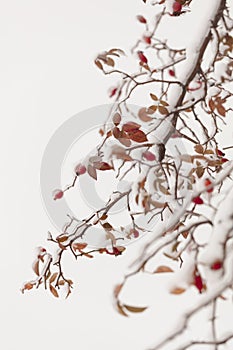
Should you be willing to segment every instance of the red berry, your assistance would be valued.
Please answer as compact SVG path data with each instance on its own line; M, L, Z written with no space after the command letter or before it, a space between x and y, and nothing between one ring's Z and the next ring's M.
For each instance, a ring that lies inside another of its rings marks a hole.
M194 197L192 200L193 203L198 204L200 205L204 203L201 197L197 196L199 197Z
M141 15L139 15L138 14L137 19L140 23L142 23L146 24L147 22L147 20L145 19L146 18Z
M75 168L75 173L78 175L82 175L86 173L86 167L84 165L80 164L78 164Z
M149 36L143 36L143 40L148 44L150 45L151 43L151 37Z
M61 199L63 197L64 193L62 190L55 190L53 193L53 198L54 200Z
M109 97L111 98L112 97L116 94L117 90L117 88L114 88L110 90Z
M174 70L170 69L169 70L168 72L170 76L175 77L175 74Z
M175 1L173 4L173 11L176 12L181 12L182 8L182 6L179 2Z
M147 64L148 61L146 57L143 53L142 51L138 51L138 56L141 62Z
M113 252L115 256L121 255L121 251L119 251L117 247L113 247Z
M217 150L217 154L221 157L225 156L225 152L224 154L221 150Z
M138 238L139 236L139 231L135 229L133 231L134 238Z
M121 252L116 248L118 247L113 247L113 251L112 252L110 251L106 248L105 250L107 254L111 255L115 255L116 256L121 255Z
M203 282L201 276L197 273L195 273L194 278L194 284L199 291L201 293L203 289L204 285L203 287Z
M42 247L39 247L40 252L43 252L41 253L46 252L46 249Z
M221 158L221 162L224 163L229 161L229 159L225 158Z
M223 262L218 260L216 261L211 265L211 269L213 270L217 270L221 269L223 264L221 263Z
M149 161L154 161L156 159L155 155L151 152L149 151L147 151L142 154L145 159Z
M204 182L205 186L208 187L212 184L212 181L208 179L205 179ZM212 193L213 191L213 187L210 187L207 191L208 193Z

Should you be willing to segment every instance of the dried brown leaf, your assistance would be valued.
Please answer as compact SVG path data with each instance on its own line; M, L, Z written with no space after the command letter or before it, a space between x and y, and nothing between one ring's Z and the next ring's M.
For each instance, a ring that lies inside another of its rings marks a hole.
M152 106L148 107L148 110L150 113L151 114L156 112L158 108L158 106L154 105L150 105Z
M158 97L152 93L150 93L150 97L155 101L158 101Z
M216 106L218 112L221 116L225 117L226 115L226 110L224 106L220 104Z
M151 111L149 111L145 108L141 108L138 113L138 115L139 119L145 122L149 122L150 121L154 119L150 117L147 115L152 113L149 112Z
M68 238L68 236L66 235L61 236L59 238L59 236L56 238L57 242L61 243L65 242Z
M168 115L168 113L169 113L167 108L163 106L159 105L161 106L158 106L159 113L163 115Z
M164 185L159 184L159 189L162 193L166 195L170 195L171 194L168 189L163 186Z
M170 293L175 295L179 295L185 292L186 290L186 289L178 287L175 288L170 291Z
M109 231L113 229L112 225L108 223L105 223L102 225L105 230Z
M135 313L140 313L145 311L148 307L138 307L127 305L123 305L123 307L127 309L129 311Z
M89 164L87 168L87 171L89 175L90 176L94 179L97 180L97 172L95 168L91 165Z
M117 298L121 290L122 290L123 284L119 284L115 286L114 291L114 297Z
M137 131L133 131L129 133L129 136L131 140L136 142L138 143L142 143L146 141L147 141L147 137L144 132L140 130L135 130Z
M38 277L40 275L39 270L39 260L36 260L33 264L32 266L33 270Z
M205 153L204 152L204 149L202 145L198 144L194 146L194 148L196 152L196 153L201 154Z
M58 275L58 273L53 273L49 280L49 283L53 283L57 277Z
M154 272L155 273L163 273L174 272L174 270L167 266L161 265L163 266L159 266Z
M102 70L103 70L103 65L102 64L99 60L95 60L95 63L98 68Z
M205 169L204 168L200 166L201 167L197 167L196 169L196 173L199 179L200 178L203 176L203 175L205 171Z
M118 313L126 317L128 317L128 316L119 302L118 303L117 301L116 306Z
M58 298L59 296L57 291L50 283L49 287L51 292L54 296L54 297Z

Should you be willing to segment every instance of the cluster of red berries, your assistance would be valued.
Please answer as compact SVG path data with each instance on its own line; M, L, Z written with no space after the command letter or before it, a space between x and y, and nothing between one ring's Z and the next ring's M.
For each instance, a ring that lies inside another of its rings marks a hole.
M220 150L217 150L217 153L220 158L221 162L224 163L229 161L229 159L225 158L224 159L225 153Z

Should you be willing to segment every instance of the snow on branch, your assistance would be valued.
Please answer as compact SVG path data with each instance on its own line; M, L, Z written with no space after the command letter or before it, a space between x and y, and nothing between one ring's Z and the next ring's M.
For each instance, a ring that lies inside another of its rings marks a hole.
M116 257L127 253L126 244L146 233L141 252L134 260L123 280L114 290L114 306L122 316L145 311L148 307L128 306L122 299L122 291L131 277L139 273L153 274L171 272L169 293L177 296L184 293L190 288L194 288L199 297L196 303L184 313L176 330L168 330L166 337L152 348L160 349L184 333L191 319L205 307L212 307L213 314L211 319L212 339L192 340L174 350L186 349L195 345L214 345L215 349L231 340L232 334L216 336L216 305L226 292L233 289L233 256L232 252L233 226L233 190L231 177L233 164L229 159L233 145L229 145L225 134L232 115L232 92L231 88L233 39L232 35L233 23L230 14L230 2L223 0L208 1L205 19L187 47L174 47L158 30L164 21L173 28L180 19L192 15L198 0L163 0L151 2L156 20L151 20L142 15L136 16L137 24L143 28L143 33L132 48L128 57L123 49L113 48L96 55L95 65L106 77L115 76L118 80L109 92L109 97L113 102L105 123L99 131L102 141L91 154L84 159L79 159L69 186L53 192L54 200L62 202L68 191L74 191L80 178L88 175L95 183L103 173L114 173L115 179L124 184L121 190L113 188L105 205L84 219L67 214L67 222L61 232L48 234L48 241L55 246L55 253L48 253L46 248L40 248L33 265L37 278L24 284L22 291L44 286L56 297L60 296L63 288L68 297L73 287L73 281L66 277L64 266L64 255L68 253L77 260L81 258L93 259L97 253ZM112 221L111 209L121 201L125 202L128 224L123 227ZM105 232L105 243L100 247L89 247L86 237L95 226ZM129 59L133 67L127 71L119 66ZM151 271L151 263L158 257L163 262ZM206 232L206 239L199 240L200 229ZM144 1L145 6L150 6L149 1Z

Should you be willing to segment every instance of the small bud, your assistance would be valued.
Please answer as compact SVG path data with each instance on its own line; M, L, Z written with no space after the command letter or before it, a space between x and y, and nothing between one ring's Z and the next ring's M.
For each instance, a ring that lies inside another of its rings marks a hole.
M201 293L202 293L204 285L203 284L202 278L197 272L194 276L194 284L199 291Z
M61 199L63 197L64 193L62 190L55 190L53 193L53 198L54 200Z
M212 183L212 181L208 179L205 179L204 181L204 185L207 187L209 187ZM207 191L208 193L212 193L213 191L213 187L210 187Z
M204 203L201 197L197 196L199 197L194 197L192 200L193 203L200 205Z
M174 70L170 69L169 68L168 72L170 76L175 77L175 73Z
M211 265L211 269L213 270L217 270L221 269L223 265L222 262L223 261L218 260L216 261Z
M229 159L225 158L221 158L221 162L224 163L229 161Z
M217 152L218 156L222 157L225 156L225 153L220 150L217 150Z
M149 36L145 36L147 35L143 36L143 38L144 42L145 42L150 45L151 43L151 37Z
M121 115L119 113L115 113L112 119L114 124L116 125L114 126L118 126L120 124L121 120Z
M82 164L81 163L79 164L75 167L75 172L77 176L82 175L86 173L86 167Z
M116 92L117 92L117 88L112 88L109 93L109 94L110 99L111 97L115 96Z
M142 51L138 51L138 56L141 62L147 64L148 61L146 57Z
M146 18L141 15L139 15L138 14L137 19L140 23L146 24L147 22L147 20L145 19Z

